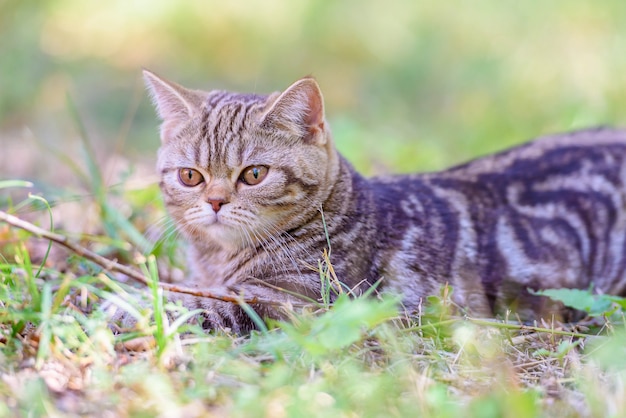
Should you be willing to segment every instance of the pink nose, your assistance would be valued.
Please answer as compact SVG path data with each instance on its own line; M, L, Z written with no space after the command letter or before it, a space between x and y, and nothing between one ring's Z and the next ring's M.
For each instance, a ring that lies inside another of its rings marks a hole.
M208 201L208 203L210 203L215 213L217 213L226 202L224 199L213 199L209 198Z

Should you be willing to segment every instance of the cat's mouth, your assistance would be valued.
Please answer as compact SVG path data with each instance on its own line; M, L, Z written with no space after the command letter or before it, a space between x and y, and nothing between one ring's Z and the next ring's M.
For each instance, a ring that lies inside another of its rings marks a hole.
M227 224L218 220L215 220L204 229L205 233L204 239L217 243L224 247L235 249L235 248L240 249L250 244L246 238L248 235L242 228Z
M210 230L217 229L226 229L231 228L233 227L223 220L216 216L213 216L205 221L205 223L206 227Z
M210 233L214 233L228 231L232 231L236 229L236 228L232 223L227 216L224 216L220 214L213 214L204 219L204 225Z

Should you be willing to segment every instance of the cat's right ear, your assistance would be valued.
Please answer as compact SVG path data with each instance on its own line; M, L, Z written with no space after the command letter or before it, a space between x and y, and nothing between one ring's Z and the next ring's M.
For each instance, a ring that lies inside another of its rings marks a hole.
M182 123L187 121L199 112L202 103L204 99L203 95L199 92L187 89L176 83L164 79L149 71L144 69L143 72L143 77L158 115L163 122L161 126L161 137L164 142L175 135L177 129Z

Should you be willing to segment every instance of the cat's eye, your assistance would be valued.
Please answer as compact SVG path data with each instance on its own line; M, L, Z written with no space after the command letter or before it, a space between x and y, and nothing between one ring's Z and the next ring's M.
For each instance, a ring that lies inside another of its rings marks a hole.
M196 186L204 181L204 178L200 172L194 169L188 168L181 168L178 172L179 179L182 184L189 187L193 187Z
M265 166L251 166L244 169L240 176L240 181L248 185L256 185L260 183L267 176L269 169Z

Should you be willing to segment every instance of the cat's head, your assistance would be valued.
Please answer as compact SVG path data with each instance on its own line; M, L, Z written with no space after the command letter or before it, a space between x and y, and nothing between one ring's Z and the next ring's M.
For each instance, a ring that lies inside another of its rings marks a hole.
M180 231L195 244L205 247L219 246L233 250L270 242L275 236L303 225L318 212L335 183L339 163L325 119L322 94L314 78L301 78L283 92L266 96L216 91L190 90L145 70L144 77L161 120L161 145L158 155L157 168L161 176L160 184L167 208Z

